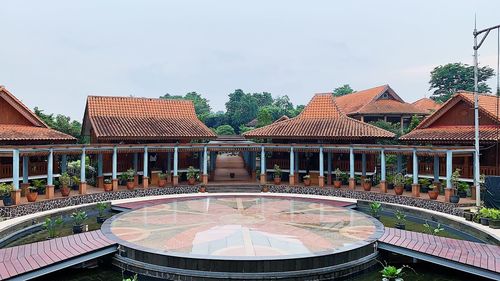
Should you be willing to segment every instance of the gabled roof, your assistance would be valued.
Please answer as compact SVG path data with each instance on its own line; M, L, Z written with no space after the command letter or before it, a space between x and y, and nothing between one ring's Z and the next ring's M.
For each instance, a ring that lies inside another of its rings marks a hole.
M428 114L428 112L420 109L406 102L398 95L395 92L388 84L356 92L342 96L336 98L337 105L348 115L367 114L416 114L423 115ZM383 96L387 93L387 97Z
M86 135L90 135L90 128L92 127L97 138L109 140L155 140L178 139L204 139L215 138L216 136L210 129L197 118L192 101L184 100L149 98L123 97L93 96L88 96L84 119L83 130Z
M15 112L19 113L18 117L24 121L20 122L3 122L5 121L0 122L0 142L3 144L11 145L31 143L41 144L64 143L75 143L76 139L71 136L50 128L32 111L27 107L4 87L0 85L0 98L13 108Z
M385 138L393 138L394 134L390 132L369 124L354 119L346 116L338 107L332 94L329 93L325 94L316 94L309 103L299 115L295 117L252 130L243 134L246 138L263 138L286 139L322 139L343 140L362 139Z
M474 93L462 91L456 94L446 102L435 112L420 123L414 130L399 139L406 141L445 141L449 142L456 141L474 141L474 126L469 125L435 126L434 124L438 119L449 111L460 102L465 102L472 110L474 107ZM499 141L500 132L500 119L497 112L497 105L499 101L497 97L486 94L478 94L479 107L479 111L487 117L492 119L496 124L482 124L480 119L480 140L485 141ZM474 114L468 114L472 120Z
M441 106L442 105L438 103L432 99L428 98L422 98L412 103L412 105L422 110L425 110L432 113L439 109Z

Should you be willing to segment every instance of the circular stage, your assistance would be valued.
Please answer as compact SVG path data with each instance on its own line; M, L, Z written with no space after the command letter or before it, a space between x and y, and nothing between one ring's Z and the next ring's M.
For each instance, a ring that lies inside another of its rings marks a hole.
M261 280L276 278L292 280L296 278L307 278L317 280L329 280L350 275L372 265L377 254L375 242L383 233L383 225L377 220L364 214L348 208L339 207L339 201L267 196L207 196L192 198L181 198L139 208L119 214L105 222L102 228L105 235L121 245L113 263L126 270L159 279L180 280L218 280L226 278L245 280Z

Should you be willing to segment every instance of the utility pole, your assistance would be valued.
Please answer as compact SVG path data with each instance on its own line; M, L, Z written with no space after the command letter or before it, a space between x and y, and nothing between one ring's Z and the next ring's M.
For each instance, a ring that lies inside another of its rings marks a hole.
M479 131L479 108L478 101L479 97L478 92L478 50L481 46L487 37L491 30L500 29L500 25L495 26L491 27L478 31L476 27L476 21L473 33L474 39L474 44L473 48L474 52L474 124L475 132L474 136L475 140L474 167L474 185L476 189L476 205L480 206L480 153L479 144L480 146ZM479 45L477 40L479 35L484 34L480 40Z

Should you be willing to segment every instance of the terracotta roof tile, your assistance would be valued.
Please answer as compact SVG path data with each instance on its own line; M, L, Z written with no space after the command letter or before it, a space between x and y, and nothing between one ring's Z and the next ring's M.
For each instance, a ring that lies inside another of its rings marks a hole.
M393 138L395 134L372 125L347 117L338 107L332 94L316 94L302 112L296 117L271 124L267 126L244 133L244 136L248 138L259 138L316 139L328 139L345 140L375 138Z
M166 139L195 139L214 138L217 136L197 118L192 101L182 100L126 97L117 97L89 96L87 102L86 117L88 117L90 124L87 124L84 119L85 126L92 125L95 133L98 138L111 139L153 139L157 140Z
M395 100L388 99L386 100L378 100L371 102L362 108L358 113L363 114L410 114L427 115L429 111L420 109L411 104L407 103L403 103Z
M339 107L347 114L355 113L364 106L369 103L377 96L383 92L388 89L388 84L364 90L338 97L336 97L336 102Z
M14 142L17 141L28 141L32 140L37 141L48 141L46 142L57 141L74 142L77 140L73 137L55 130L49 128L32 126L16 125L10 125L2 124L0 127L0 140L4 143L10 141Z
M429 112L433 112L440 108L441 104L440 104L433 100L429 98L422 98L412 103L414 106L422 110L425 110Z

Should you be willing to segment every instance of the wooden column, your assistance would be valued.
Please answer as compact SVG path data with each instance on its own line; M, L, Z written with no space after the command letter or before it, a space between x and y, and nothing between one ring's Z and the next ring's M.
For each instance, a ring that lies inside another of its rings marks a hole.
M134 185L136 188L139 184L138 169L138 158L139 156L137 152L136 151L133 155L133 160L134 178Z
M361 175L362 180L366 178L366 154L364 153L362 153L362 177Z
M439 155L434 155L434 167L433 165L434 182L439 182L440 175L439 174L440 170Z
M327 155L327 185L331 185L332 183L332 152L328 152Z

